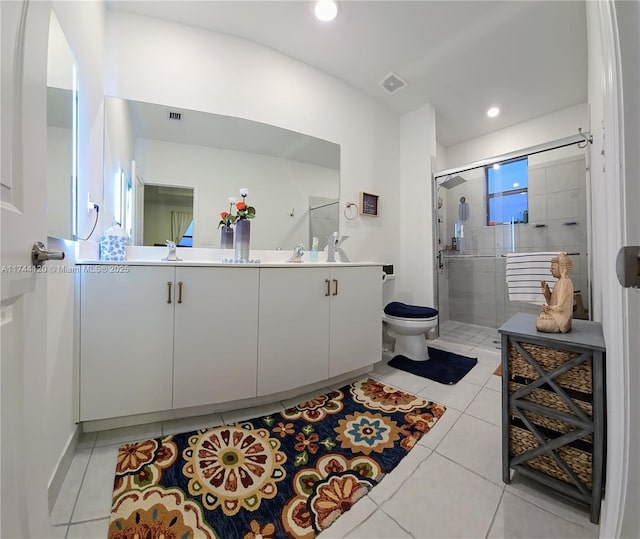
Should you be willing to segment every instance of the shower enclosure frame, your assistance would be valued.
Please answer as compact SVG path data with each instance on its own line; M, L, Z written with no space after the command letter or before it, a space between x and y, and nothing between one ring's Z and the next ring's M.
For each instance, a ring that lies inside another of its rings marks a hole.
M582 149L586 149L594 140L589 131L583 132L580 127L577 134L558 139L545 143L498 155L456 167L431 173L432 187L432 205L433 248L436 255L433 260L434 290L434 301L436 308L440 310L440 284L439 271L443 263L442 256L443 247L439 242L440 238L439 234L438 193L439 185L437 181L441 178L500 163L526 157L548 151L575 145ZM591 252L592 243L591 238L591 207L590 184L589 178L587 176L586 189L587 236L586 240L588 252ZM587 279L589 290L588 313L592 313L592 296L591 289L592 263L590 258L587 258ZM586 151L587 171L589 168L589 153ZM439 320L440 325L443 320Z

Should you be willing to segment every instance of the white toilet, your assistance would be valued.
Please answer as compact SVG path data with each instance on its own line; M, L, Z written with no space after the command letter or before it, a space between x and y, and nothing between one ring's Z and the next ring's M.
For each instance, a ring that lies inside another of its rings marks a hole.
M417 361L424 361L429 359L427 345L425 339L426 333L438 325L438 310L428 307L416 306L392 301L385 306L382 317L388 334L396 339L394 355L402 355Z

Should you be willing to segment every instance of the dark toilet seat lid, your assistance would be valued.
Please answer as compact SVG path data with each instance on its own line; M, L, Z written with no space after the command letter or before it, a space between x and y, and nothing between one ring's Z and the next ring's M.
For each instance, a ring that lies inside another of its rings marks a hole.
M404 318L431 318L438 315L438 310L429 307L410 305L399 302L391 302L383 309L386 315Z

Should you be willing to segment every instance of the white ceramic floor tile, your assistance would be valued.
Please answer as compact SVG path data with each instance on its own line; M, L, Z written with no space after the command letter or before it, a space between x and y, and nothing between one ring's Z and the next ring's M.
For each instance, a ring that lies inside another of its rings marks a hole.
M598 527L586 528L552 514L529 503L507 491L503 497L489 533L488 538L512 539L527 538L556 539L585 539L598 537Z
M378 509L376 504L366 496L354 504L349 510L342 514L329 528L325 530L318 536L322 539L338 539L346 536L350 532L363 522L373 513Z
M185 433L221 425L223 424L223 420L221 414L211 414L209 415L201 416L165 421L162 424L162 435L164 436Z
M428 346L439 349L448 351L467 356L472 352L473 346L467 344L458 342L454 342L443 339L437 339L433 341L429 341Z
M65 524L70 522L73 510L89 461L91 453L91 449L80 449L75 453L68 471L62 484L55 504L50 515L50 524Z
M95 447L119 444L130 442L155 438L162 436L162 428L161 423L149 423L151 424L133 426L113 429L99 432L95 443Z
M57 526L51 525L49 529L49 534L47 539L65 539L67 533L68 525L59 525Z
M493 424L499 427L502 425L502 395L496 391L483 387L466 410L465 413Z
M446 435L452 427L461 416L461 412L452 408L447 408L445 412L438 420L434 426L419 440L418 445L422 445L431 449L436 449Z
M428 386L423 390L419 392L419 396L443 404L448 408L452 408L460 411L464 411L472 401L481 389L480 386L468 383L463 380L453 385L446 385L435 382Z
M412 536L397 523L388 516L382 509L378 509L367 519L346 536L346 539L396 539L411 538Z
M500 500L502 489L490 482L437 454L432 453L391 499L382 505L382 509L394 520L399 523L415 537L420 539L469 538L484 537L490 527L491 522Z
M586 507L570 500L551 490L539 483L525 477L517 473L514 473L510 484L505 487L507 491L535 505L564 519L589 529L596 530L599 526L592 524L589 520L589 514Z
M376 504L380 505L394 494L399 489L402 484L432 452L432 450L418 444L416 444L394 469L382 479L383 480L370 491L369 496Z
M294 398L281 401L282 405L286 408L292 407L296 405L331 392L333 390L328 387L324 387L312 392L307 393Z
M106 518L107 519L94 520L70 525L68 533L67 539L103 539L107 538L110 519Z
M475 347L471 352L472 356L478 358L478 363L489 366L495 370L501 363L501 352L498 350L493 351Z
M372 373L372 377L386 384L411 394L415 395L433 383L431 380L402 371L394 368L392 371L383 374L377 373Z
M381 374L387 373L392 371L393 367L389 366L388 364L388 360L384 360L374 364L373 368L373 372L378 373L383 373Z
M221 413L225 425L226 424L232 424L241 421L257 418L262 416L275 414L284 410L284 408L280 402L276 402L270 404L264 405Z
M110 515L115 471L118 451L118 447L114 445L93 448L93 450L71 520L74 523L108 517Z
M502 391L502 376L492 375L490 379L486 382L485 387L500 392Z
M438 453L445 456L460 465L474 472L502 488L501 428L470 416L464 414L449 431L437 448Z
M81 433L79 437L77 447L76 445L76 450L81 449L91 449L94 445L97 438L97 432L89 432L87 433Z
M495 369L487 365L478 362L464 377L463 380L468 383L471 383L475 385L484 386L489 379L490 376L492 376Z

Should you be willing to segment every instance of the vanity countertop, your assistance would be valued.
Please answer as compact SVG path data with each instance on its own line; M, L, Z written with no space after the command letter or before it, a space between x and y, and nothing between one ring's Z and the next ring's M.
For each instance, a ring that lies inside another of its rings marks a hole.
M313 263L304 261L300 263L276 262L250 262L242 263L200 260L184 260L172 261L150 260L132 260L118 261L96 260L81 260L76 262L77 265L103 265L134 266L178 266L201 267L223 267L272 268L276 267L285 268L316 267L352 267L375 266L382 266L382 263L372 262L321 262Z

